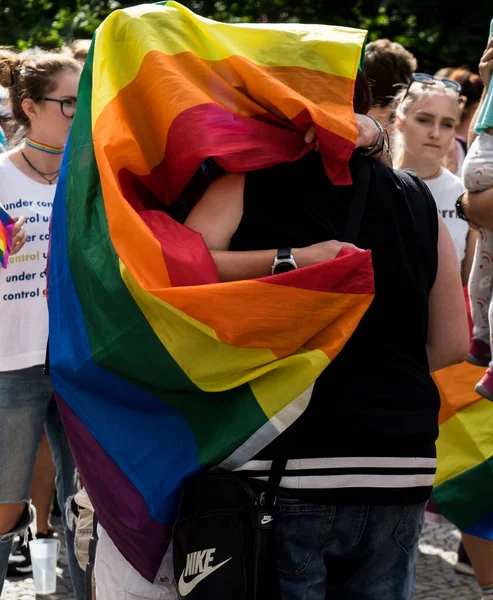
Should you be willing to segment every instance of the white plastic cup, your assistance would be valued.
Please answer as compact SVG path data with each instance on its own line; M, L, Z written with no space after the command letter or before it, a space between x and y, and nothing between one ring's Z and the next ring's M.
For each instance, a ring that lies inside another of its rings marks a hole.
M30 555L32 563L35 592L41 595L56 593L56 575L57 559L60 541L56 539L37 539L29 542Z

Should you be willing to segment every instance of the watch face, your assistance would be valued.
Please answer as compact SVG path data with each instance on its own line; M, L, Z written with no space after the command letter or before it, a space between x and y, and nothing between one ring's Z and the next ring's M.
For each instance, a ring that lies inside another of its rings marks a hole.
M274 274L279 274L295 270L296 267L289 261L287 260L285 261L280 261L276 266L274 269Z

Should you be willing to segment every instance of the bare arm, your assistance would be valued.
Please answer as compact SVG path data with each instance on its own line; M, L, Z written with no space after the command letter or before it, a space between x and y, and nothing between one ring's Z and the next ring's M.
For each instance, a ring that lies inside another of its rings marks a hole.
M466 309L459 269L453 242L441 215L439 217L438 268L436 280L430 294L429 305L429 322L427 340L427 351L429 364L431 372L462 362L467 354L469 343L469 333Z
M491 73L493 69L493 36L489 41L479 63L479 73L483 82L484 87L481 99L470 125L468 135L468 146L470 147L477 135L478 134L474 131L477 120L488 90L491 77Z
M467 139L467 144L469 149L472 144L478 135L475 131L475 128L478 117L482 108L483 103L485 98L487 89L484 87L480 101L476 110L470 123L469 128Z
M472 223L489 230L493 230L493 188L489 188L480 192L469 192L464 195L462 199L462 204L465 215Z
M211 184L203 196L190 213L184 224L201 234L215 261L221 281L233 281L258 278L270 275L272 265L277 254L277 249L253 251L229 251L231 240L242 219L245 175L225 175ZM292 254L299 268L334 259L342 248L357 248L351 244L331 240L302 248L292 248Z

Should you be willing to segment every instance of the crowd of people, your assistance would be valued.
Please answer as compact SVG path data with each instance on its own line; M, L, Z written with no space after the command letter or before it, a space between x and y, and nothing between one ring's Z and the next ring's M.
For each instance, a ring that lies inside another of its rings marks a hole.
M416 58L398 43L380 39L367 45L363 73L357 77L354 100L359 136L350 165L353 181L371 164L372 179L363 221L354 247L340 239L349 211L347 187L332 185L324 171L320 154L313 150L296 162L245 174L223 174L213 180L199 200L181 206L180 222L201 234L214 259L221 281L254 279L331 260L343 247L372 249L376 299L334 364L318 378L309 407L295 423L242 469L247 476L255 478L258 465L285 456L298 465L278 497L277 556L282 596L285 600L315 600L347 598L412 600L417 547L432 489L440 399L431 373L466 360L487 369L475 389L484 399L493 400L492 332L493 328L493 92L489 92L493 58L493 40L487 45L476 74L462 67L447 67L434 74L419 73ZM50 519L55 490L66 539L70 573L76 598L172 598L171 592L143 579L103 535L96 553L95 588L86 585L84 570L88 562L87 535L92 526L91 503L83 491L50 385L46 285L50 217L64 149L77 105L77 88L88 45L83 41L58 52L0 50L0 84L5 91L0 110L0 204L16 221L8 267L0 270L1 330L0 385L0 594L6 577L24 576L32 571L26 539L54 537ZM493 542L464 533L456 569L476 576L485 598L493 597ZM339 457L351 466L351 482L335 489L327 482ZM326 398L329 392L344 399L329 415L339 423L327 436ZM470 343L463 289L468 284L474 325ZM280 207L268 199L283 196L282 227L273 228ZM382 477L382 466L393 464L395 471ZM306 133L306 144L316 141L313 128ZM115 577L115 564L124 575Z

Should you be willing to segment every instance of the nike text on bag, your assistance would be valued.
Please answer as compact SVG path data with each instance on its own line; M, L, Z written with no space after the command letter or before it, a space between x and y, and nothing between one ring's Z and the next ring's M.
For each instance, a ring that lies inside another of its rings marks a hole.
M279 471L267 485L253 481L248 481L237 474L221 471L210 471L194 480L185 490L180 508L180 513L173 532L173 549L174 569L180 598L186 600L230 599L235 600L279 600L280 596L273 527L275 522L274 497L270 490L276 491L285 464L282 460Z

